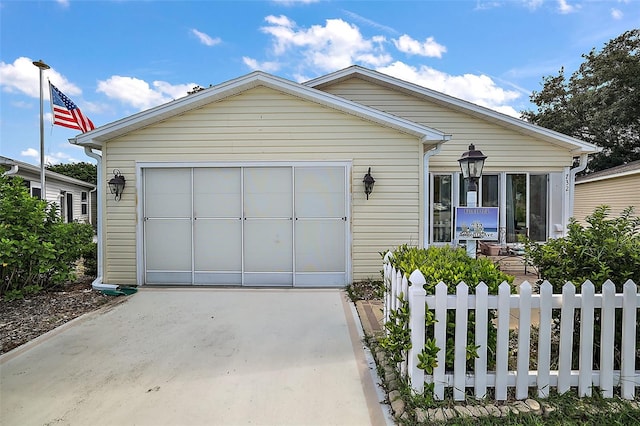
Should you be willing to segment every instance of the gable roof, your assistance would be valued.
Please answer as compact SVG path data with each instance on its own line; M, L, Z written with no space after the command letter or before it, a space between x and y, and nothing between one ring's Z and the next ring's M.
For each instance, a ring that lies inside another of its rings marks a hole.
M361 118L420 138L423 143L430 141L434 143L450 140L450 136L438 130L348 100L304 85L259 71L234 79L167 103L135 114L97 128L92 131L82 134L68 140L74 144L100 149L103 142L136 130L235 95L258 86L263 86Z
M576 184L584 183L620 177L636 174L640 174L640 159L632 162L596 172L576 178Z
M40 173L41 171L40 166L35 166L31 164L9 158L8 157L0 156L0 168L6 167L8 170L0 170L1 172L11 171L15 166L15 171L9 174L14 174L18 176L25 175L20 171L34 175L37 182L40 182ZM45 179L53 179L62 182L91 189L95 188L95 185L84 181L45 169Z
M592 144L543 127L532 124L527 122L469 102L375 71L355 65L303 83L304 85L320 89L325 86L353 78L358 78L429 101L447 108L452 109L501 126L512 129L517 132L535 137L570 150L575 155L595 153L603 149Z

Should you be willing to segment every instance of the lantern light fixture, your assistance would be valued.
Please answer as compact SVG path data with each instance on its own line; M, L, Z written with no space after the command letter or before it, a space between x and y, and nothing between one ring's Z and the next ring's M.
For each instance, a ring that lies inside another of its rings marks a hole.
M476 150L474 144L470 144L468 151L464 152L458 161L461 169L462 174L464 179L469 179L469 191L477 191L477 183L482 174L484 164L486 157L480 150Z
M118 169L113 170L114 177L109 180L108 183L111 193L115 195L115 200L118 201L120 200L125 186L126 181L124 177Z
M364 191L366 195L366 199L368 200L370 194L372 193L375 181L371 174L371 167L369 167L367 173L364 177L363 181L364 185Z

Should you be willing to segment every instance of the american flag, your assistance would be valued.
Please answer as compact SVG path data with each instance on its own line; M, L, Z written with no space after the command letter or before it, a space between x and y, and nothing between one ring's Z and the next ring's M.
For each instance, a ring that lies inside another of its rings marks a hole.
M83 114L79 108L64 94L52 84L49 82L50 88L52 109L53 111L53 124L79 130L84 133L93 130L95 127L91 120Z

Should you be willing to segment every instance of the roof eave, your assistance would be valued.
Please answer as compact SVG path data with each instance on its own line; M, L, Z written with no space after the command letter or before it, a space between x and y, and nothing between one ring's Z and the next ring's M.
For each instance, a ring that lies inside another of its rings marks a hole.
M412 94L426 97L437 103L444 104L455 108L482 119L517 128L520 132L541 138L553 144L560 145L568 149L575 155L595 153L599 152L603 149L590 143L553 131L501 113L491 109L457 98L369 69L355 65L309 81L302 84L311 87L316 87L337 82L353 77L359 77L369 81L380 83L399 88Z
M421 139L433 141L446 141L450 137L443 132L379 110L362 105L334 95L259 71L252 73L150 109L102 126L90 132L81 134L69 140L73 144L101 149L103 142L166 119L223 99L261 85L290 94L294 96L326 106L415 136Z

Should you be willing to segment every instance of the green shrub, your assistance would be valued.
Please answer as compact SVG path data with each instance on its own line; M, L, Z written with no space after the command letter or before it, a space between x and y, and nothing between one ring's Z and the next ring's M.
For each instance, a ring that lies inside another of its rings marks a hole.
M75 266L85 247L93 241L93 230L91 225L74 223L68 224L62 223L56 205L31 197L21 178L0 177L0 296L10 292L12 298L40 288L49 288L66 282L74 278Z
M512 283L515 278L502 272L487 258L473 259L468 256L465 249L459 249L448 247L430 247L424 250L404 244L393 251L393 256L390 260L391 265L408 276L418 268L426 279L425 290L427 294L435 294L435 286L440 282L444 282L447 286L449 294L455 294L457 284L463 281L468 285L470 294L475 293L475 289L481 281L487 285L489 294L497 294L499 285L503 282ZM410 345L402 331L408 319L408 305L403 294L398 312L391 312L392 319L385 326L388 332L381 342L382 347L392 351L408 350ZM425 347L419 357L420 362L419 366L430 374L436 364L435 358L440 349L434 344L434 309L426 306L426 342ZM477 356L477 347L475 343L475 313L472 309L468 313L466 358L468 371L473 371L473 361ZM454 359L455 311L451 310L447 314L447 346L445 358L446 369L453 369ZM497 330L494 319L496 312L489 312L487 348L489 352L488 366L495 366L495 350L497 342ZM391 359L396 359L398 355L394 353Z
M633 217L633 207L627 207L619 217L609 218L610 208L605 205L596 208L594 212L585 219L589 226L584 226L572 218L568 227L568 235L563 238L552 239L544 244L538 244L526 239L525 252L528 260L537 267L541 279L550 281L556 292L560 292L563 285L569 280L579 287L585 280L591 280L597 289L609 278L616 286L616 292L620 293L625 282L630 279L640 284L640 217Z
M568 227L568 232L566 237L551 240L544 244L540 244L527 240L525 244L525 252L528 260L538 268L540 278L551 283L556 293L560 293L564 284L569 281L579 288L586 280L590 280L597 289L601 289L605 281L609 278L615 285L617 293L622 293L625 282L630 279L640 285L640 217L633 216L633 207L626 208L619 217L610 218L610 207L603 205L598 207L585 219L589 226L584 226L572 218ZM599 341L600 333L600 309L596 309L594 328L595 343L594 348L594 364L599 365L600 353ZM617 368L620 362L621 328L621 311L617 310L614 354ZM574 368L578 368L579 335L580 313L577 309L575 315L576 330L573 351ZM640 368L640 356L636 356L636 368ZM636 347L640 349L640 335L637 335ZM640 315L637 319L637 329L640 330ZM559 312L554 312L555 318L559 318Z

